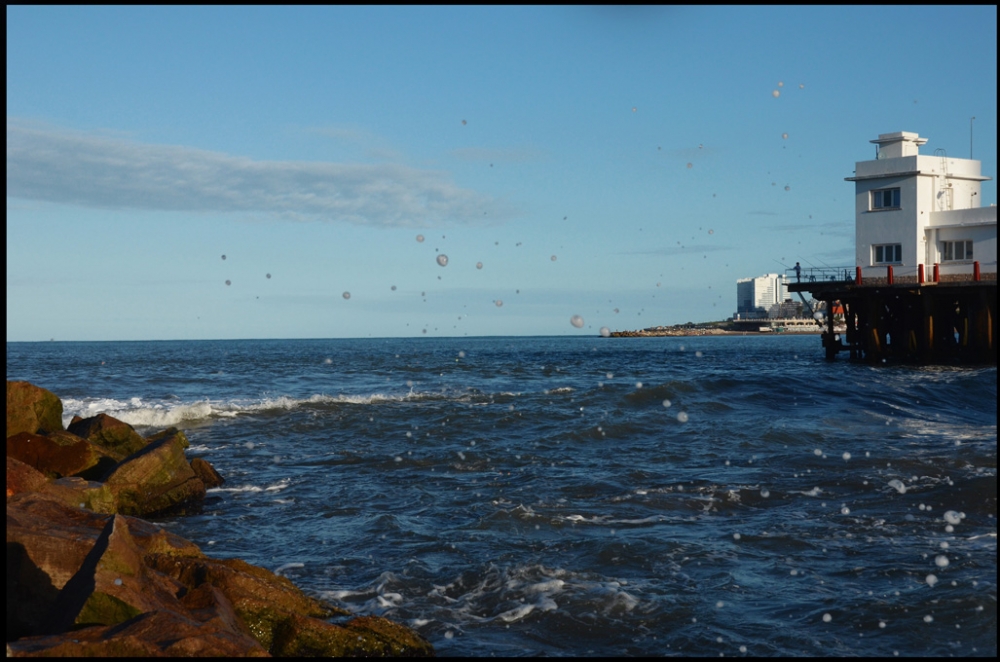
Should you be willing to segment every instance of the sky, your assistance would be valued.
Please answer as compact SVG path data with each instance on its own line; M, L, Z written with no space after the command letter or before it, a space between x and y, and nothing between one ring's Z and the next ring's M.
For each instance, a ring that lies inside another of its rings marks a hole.
M789 265L845 267L854 263L853 163L873 159L877 134L913 130L929 140L920 153L968 158L970 145L986 176L997 177L997 7L590 7L7 7L7 341L577 335L729 318L736 309L736 279L783 271ZM996 180L983 183L982 205L996 203Z

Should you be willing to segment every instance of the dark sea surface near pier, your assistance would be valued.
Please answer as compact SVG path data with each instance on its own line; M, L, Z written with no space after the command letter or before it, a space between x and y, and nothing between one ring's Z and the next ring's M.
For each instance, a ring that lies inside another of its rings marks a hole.
M191 441L188 457L205 457L227 478L223 487L209 491L202 513L154 520L217 557L239 557L285 575L306 591L356 612L383 615L415 627L443 655L996 655L997 602L996 509L997 372L995 368L875 367L824 361L817 336L613 339L573 337L339 340L7 343L7 377L32 381L63 398L65 419L105 412L135 425L142 433L177 425Z

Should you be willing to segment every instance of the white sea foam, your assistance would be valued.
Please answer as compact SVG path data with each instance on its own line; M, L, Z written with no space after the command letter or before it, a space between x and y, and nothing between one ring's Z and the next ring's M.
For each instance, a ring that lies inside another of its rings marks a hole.
M305 567L304 563L298 562L289 562L291 563L286 563L280 566L274 570L274 574L279 575L286 570L299 568L303 568Z

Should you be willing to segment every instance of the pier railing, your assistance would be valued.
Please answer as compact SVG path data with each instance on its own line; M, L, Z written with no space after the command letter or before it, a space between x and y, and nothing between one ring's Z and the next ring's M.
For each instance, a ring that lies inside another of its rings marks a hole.
M887 265L883 267L814 267L801 269L801 274L796 274L795 269L787 269L785 273L789 283L851 283L855 285L877 286L894 285L991 281L997 281L997 263L993 262L982 265L977 261L967 264L948 264L944 270L939 263L927 266L920 264L915 266L895 265Z
M853 282L855 279L855 267L817 267L801 268L801 275L797 275L794 268L786 269L785 274L789 282Z

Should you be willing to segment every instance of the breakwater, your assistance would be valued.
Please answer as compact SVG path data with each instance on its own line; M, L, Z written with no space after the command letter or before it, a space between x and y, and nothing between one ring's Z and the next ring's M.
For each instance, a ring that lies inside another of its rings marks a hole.
M74 417L64 431L62 402L53 393L24 381L7 382L7 656L256 656L431 655L428 643L405 627L380 617L350 617L351 613L304 594L287 579L238 559L212 559L193 543L137 516L157 516L199 509L208 489L219 487L226 481L201 457L188 462L183 451L190 445L184 433L173 428L143 438L132 426L103 413L86 419Z

